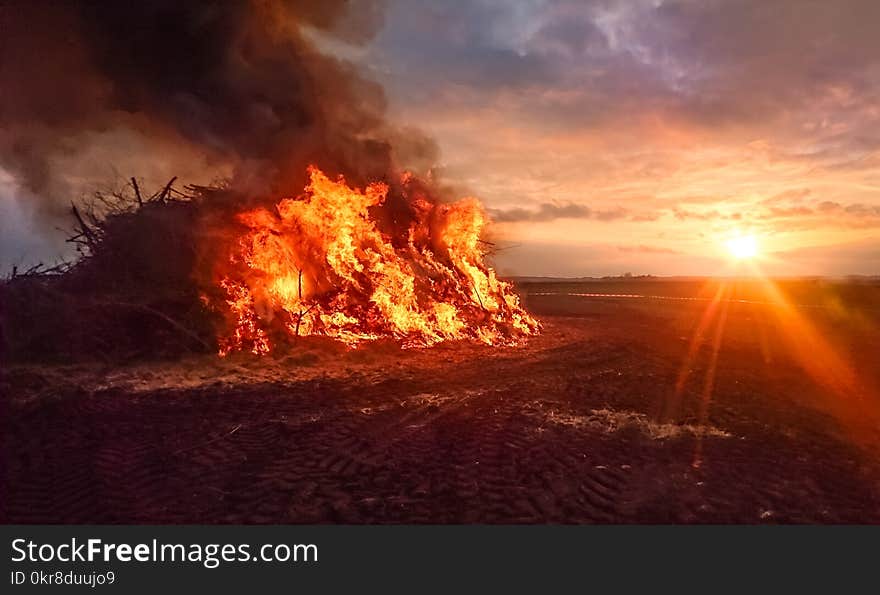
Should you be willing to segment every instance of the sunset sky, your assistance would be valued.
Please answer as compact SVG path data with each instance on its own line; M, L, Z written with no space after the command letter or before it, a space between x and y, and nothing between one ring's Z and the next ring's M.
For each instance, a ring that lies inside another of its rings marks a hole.
M361 57L387 89L394 113L438 138L447 177L461 181L492 208L501 235L517 245L498 260L499 268L520 274L583 275L622 273L712 274L727 264L723 238L738 232L756 234L767 261L763 266L774 274L880 273L880 6L877 2L739 1L673 2L620 0L596 2L398 2L388 13L385 29Z
M725 244L733 235L755 236L762 270L773 275L880 273L880 3L873 1L762 0L679 2L620 0L588 2L422 2L402 0L388 4L379 34L366 44L350 45L314 32L318 46L356 64L364 77L380 82L386 91L389 120L420 129L437 141L442 179L483 200L496 223L492 231L504 247L495 262L504 274L567 276L621 274L693 275L734 273ZM63 249L55 236L28 223L28 206L14 200L15 180L0 169L0 228L3 265Z

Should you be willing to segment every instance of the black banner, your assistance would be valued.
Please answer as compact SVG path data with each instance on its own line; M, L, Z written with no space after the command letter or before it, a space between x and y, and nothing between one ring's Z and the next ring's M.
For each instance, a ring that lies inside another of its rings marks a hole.
M548 589L694 588L705 589L740 584L744 587L768 586L768 580L790 589L799 584L815 587L824 583L836 588L875 578L877 527L722 527L412 526L267 526L263 527L125 526L7 526L2 529L5 545L3 581L6 593L49 588L60 591L83 590L128 593L151 592L168 588L276 591L346 589L379 589L412 592L427 589L526 589L544 592Z

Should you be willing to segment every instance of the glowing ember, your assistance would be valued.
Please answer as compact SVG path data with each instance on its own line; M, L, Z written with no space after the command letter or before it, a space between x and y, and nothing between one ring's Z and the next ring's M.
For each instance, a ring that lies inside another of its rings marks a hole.
M306 335L328 336L353 346L363 341L384 338L399 339L404 347L428 346L446 340L468 339L491 344L513 344L539 331L539 323L524 311L510 285L496 278L495 272L484 264L479 236L486 221L481 205L473 198L446 205L431 200L404 177L405 217L393 212L386 203L390 189L383 183L372 183L363 191L347 186L342 178L335 182L313 166L304 196L279 201L274 212L259 208L237 216L248 229L231 248L230 265L218 282L226 294L226 314L232 329L220 341L220 355L245 349L259 355L269 352L275 342Z

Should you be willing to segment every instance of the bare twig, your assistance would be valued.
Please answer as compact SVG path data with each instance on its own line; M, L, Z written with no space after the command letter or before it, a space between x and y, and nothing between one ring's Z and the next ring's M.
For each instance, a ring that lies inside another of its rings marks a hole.
M134 190L137 202L140 208L143 206L143 202L139 188L135 177L131 177L131 183Z
M299 314L297 320L295 331L295 336L299 338L299 332L302 319L303 315L302 308L302 269L297 268L298 274L298 300L300 305L300 309Z
M97 239L94 232L85 222L75 204L71 202L71 210L73 215L76 219L80 227L80 232L82 236L86 238L86 242L91 249L95 248L97 244Z
M17 265L13 267L13 273L12 278L21 277L33 277L45 275L59 274L64 272L70 268L70 263L63 261L51 266L47 266L40 262L26 269L23 273L19 273Z
M485 311L486 311L485 305L484 305L479 291L475 286L474 288L474 292L480 304L481 308Z
M171 189L174 182L176 181L177 177L175 176L168 182L161 192L158 193L150 200L160 202L165 202Z

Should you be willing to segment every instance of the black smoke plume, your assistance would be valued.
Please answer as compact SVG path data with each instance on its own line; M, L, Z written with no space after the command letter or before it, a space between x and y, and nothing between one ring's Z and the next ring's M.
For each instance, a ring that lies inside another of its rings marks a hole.
M228 177L236 188L265 193L294 191L302 187L306 164L313 163L331 173L342 173L355 184L384 177L398 165L427 166L436 157L432 142L409 130L404 144L392 142L397 133L385 120L385 100L380 86L360 76L352 64L320 52L316 38L357 45L369 41L382 26L384 8L375 0L348 2L340 0L221 0L215 1L145 0L130 3L113 0L48 1L14 0L0 5L0 166L12 175L27 200L34 200L43 215L59 214L68 206L74 184L86 180L95 165L117 167L122 178L155 174L154 184L160 176L210 173Z

